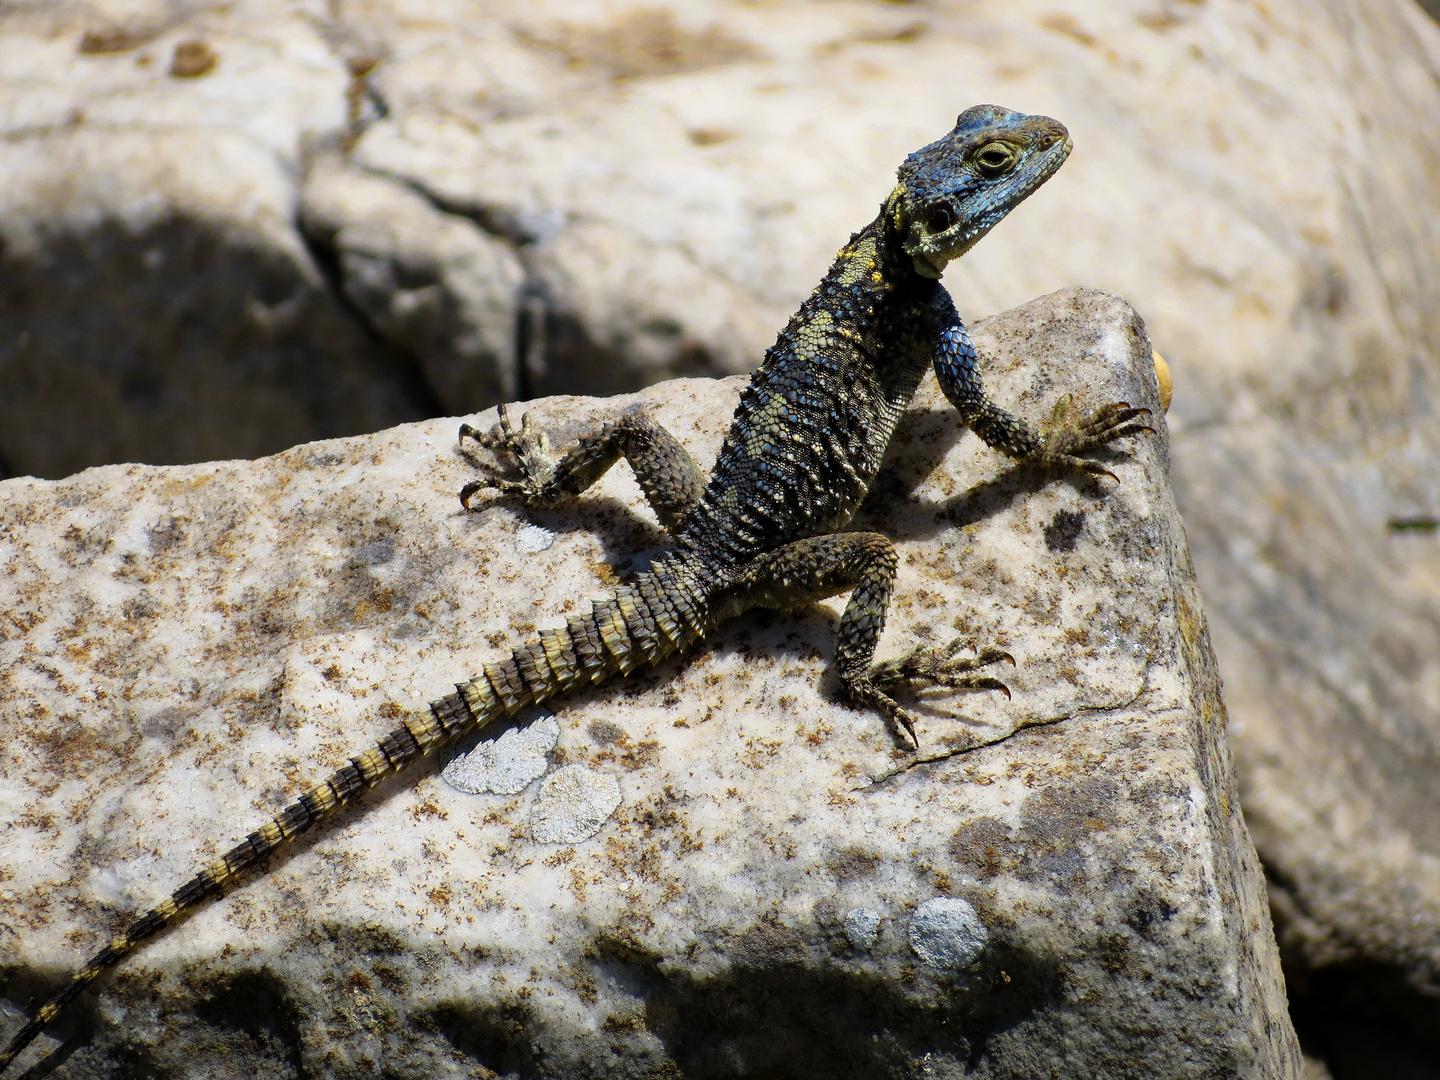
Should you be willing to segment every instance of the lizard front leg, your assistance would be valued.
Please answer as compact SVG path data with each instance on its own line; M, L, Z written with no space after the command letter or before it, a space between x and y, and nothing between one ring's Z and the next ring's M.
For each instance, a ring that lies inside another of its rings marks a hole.
M461 444L467 437L507 459L519 474L519 479L509 479L496 472L464 486L459 497L468 510L470 497L487 487L521 495L529 506L554 507L575 498L594 483L623 456L627 460L662 526L671 532L703 490L704 475L689 454L670 433L643 413L628 413L581 440L562 457L554 458L546 434L536 431L527 412L518 431L512 426L506 405L499 406L499 422L487 434L465 423L460 430Z
M998 679L968 673L1012 656L999 650L985 650L972 659L955 656L964 639L936 648L919 648L902 657L876 664L872 659L884 625L898 560L893 545L883 534L868 532L825 535L798 541L759 558L745 567L735 589L720 603L726 617L754 607L791 608L852 590L838 627L835 667L846 696L856 705L874 707L906 734L916 748L915 716L890 697L890 691L905 683L1009 691Z
M1023 419L1001 408L985 395L979 371L977 353L947 291L940 286L926 312L926 329L939 385L968 425L986 444L1013 458L1044 467L1067 467L1098 476L1117 477L1098 462L1081 455L1124 436L1155 431L1142 421L1150 410L1132 407L1127 401L1104 404L1083 417L1072 414L1072 399L1067 393L1056 402L1045 430L1038 432Z

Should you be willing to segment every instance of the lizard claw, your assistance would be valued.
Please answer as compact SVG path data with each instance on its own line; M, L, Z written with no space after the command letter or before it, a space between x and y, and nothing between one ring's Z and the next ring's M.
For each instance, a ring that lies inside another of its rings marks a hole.
M1096 461L1070 454L1054 455L1053 462L1096 477L1106 477L1119 484L1119 477Z
M518 432L512 424L506 404L498 406L498 421L489 432L484 432L467 423L460 426L459 437L462 448L467 437L492 452L500 462L508 463L521 474L519 480L503 477L498 466L481 462L476 465L484 474L481 479L466 484L459 493L462 504L468 511L470 498L481 489L491 488L530 499L544 488L555 469L548 438L544 433L536 431L530 413L523 414Z
M477 481L467 482L462 488L459 493L459 497L462 507L467 511L470 509L469 500L475 493L490 486L490 481Z
M965 683L969 688L997 690L1003 693L1009 701L1014 699L1007 685L997 679L991 678L976 678Z
M890 717L907 735L912 749L918 752L920 746L915 727L915 718L903 709L898 711Z
M1096 408L1078 422L1071 417L1072 396L1064 393L1055 403L1044 439L1043 460L1049 464L1061 465L1098 477L1107 477L1119 484L1119 477L1099 463L1080 456L1084 452L1102 447L1124 436L1156 432L1142 420L1152 415L1150 409L1132 407L1128 401L1111 402Z
M939 685L954 688L1000 691L1011 699L1011 690L1002 682L994 677L971 675L966 673L1003 661L1016 665L1015 657L1002 649L986 649L971 657L956 657L955 653L965 645L965 639L957 638L943 646L918 648L905 656L873 665L863 676L842 680L848 696L854 704L876 708L907 738L913 749L920 748L915 728L917 718L892 699L887 691L898 685Z

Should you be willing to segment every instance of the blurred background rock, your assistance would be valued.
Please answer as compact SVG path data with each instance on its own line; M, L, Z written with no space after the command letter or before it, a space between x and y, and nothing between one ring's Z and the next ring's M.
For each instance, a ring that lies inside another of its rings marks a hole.
M548 393L613 393L677 375L748 371L848 235L872 216L904 154L944 133L963 106L988 101L1061 118L1077 143L1067 167L946 277L970 320L1070 284L1100 285L1132 300L1173 369L1176 479L1227 687L1247 818L1266 865L1297 1025L1318 1069L1336 1076L1440 1076L1440 394L1440 37L1435 0L1124 0L1120 2L706 3L456 0L23 3L0 4L0 475L59 477L96 463L254 457L294 444Z

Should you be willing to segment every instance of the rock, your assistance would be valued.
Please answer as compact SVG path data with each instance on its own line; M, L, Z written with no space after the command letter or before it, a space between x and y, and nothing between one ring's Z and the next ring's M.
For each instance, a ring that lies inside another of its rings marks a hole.
M257 455L320 436L371 430L432 413L430 394L345 310L295 226L295 171L303 143L345 131L345 69L306 20L292 14L267 28L248 26L208 35L213 71L200 71L203 55L180 39L170 77L161 61L179 31L86 37L62 12L45 31L22 33L39 16L22 14L0 22L5 107L0 153L0 452L6 469L56 477L98 462L140 459L163 462ZM99 51L109 45L130 45L129 51Z
M345 296L381 336L403 354L416 358L427 385L454 411L467 411L515 398L518 388L517 328L525 272L509 247L461 216L446 214L405 185L330 161L312 168L303 192L303 217L308 236L336 253L340 279Z
M1437 602L1434 533L1385 527L1440 517L1440 384L1440 234L1437 230L1440 28L1410 0L1242 5L1079 3L1054 12L1021 5L681 5L333 4L324 16L274 0L183 11L137 0L109 19L73 2L7 8L0 18L0 161L0 223L0 468L54 476L94 461L248 455L296 440L478 406L481 393L611 393L666 376L749 369L848 235L872 215L903 155L943 133L963 106L987 100L1053 114L1071 127L1077 151L1063 170L947 275L967 319L1078 282L1131 296L1175 374L1176 495L1188 521L1232 697L1241 788L1270 877L1296 995L1331 971L1371 970L1404 1001L1363 989L1356 1004L1387 1024L1419 1008L1412 1033L1440 1027L1431 988L1440 969L1440 821L1435 810ZM183 206L174 232L124 239L152 190ZM216 64L190 79L167 74L184 42L204 42ZM241 295L216 317L196 278ZM221 163L173 200L167 184ZM142 148L87 161L122 135ZM1313 1029L1325 1039L1349 1022L1350 1009ZM261 226L229 206L266 207ZM156 251L173 276L145 268Z
M16 222L15 203L33 197L29 230L6 230L0 280L0 324L20 330L6 340L0 362L0 451L13 470L56 476L99 460L177 461L258 454L316 436L365 430L424 415L424 394L417 394L333 298L290 223L289 194L271 155L237 133L217 132L203 138L123 132L53 133L0 144L2 220ZM53 182L57 167L67 175L65 186Z
M881 913L868 908L856 907L845 914L844 929L846 937L852 947L860 952L870 952L879 941L879 933L884 917Z
M1303 204L1320 212L1295 233L1317 258L1310 271L1291 275L1289 293L1259 292L1271 313L1254 320L1237 300L1230 326L1271 326L1272 344L1240 361L1222 340L1188 353L1155 309L1135 294L1161 350L1175 368L1176 398L1169 417L1175 441L1176 492L1190 535L1234 723L1231 728L1245 813L1265 866L1300 1036L1337 1076L1440 1074L1440 716L1440 555L1435 532L1394 526L1435 519L1440 506L1440 305L1435 301L1440 272L1440 160L1434 140L1417 134L1440 125L1440 30L1412 4L1367 4L1333 11L1305 30L1312 55L1343 56L1356 74L1337 116L1331 177ZM1278 131L1290 131L1317 102L1293 84L1274 100ZM1244 220L1259 222L1269 213L1254 204ZM1287 319L1295 337L1285 345L1279 324Z
M1122 397L1154 408L1160 431L1108 456L1119 485L1016 471L961 430L932 380L925 382L858 525L884 528L898 543L901 573L880 655L960 633L1013 652L1012 700L993 692L919 694L921 754L901 750L876 715L839 705L827 666L840 602L736 620L695 655L553 703L559 731L542 777L513 794L464 794L423 764L127 960L39 1044L66 1054L56 1079L140 1070L158 1076L755 1076L1301 1076L1258 866L1235 798L1220 690L1183 532L1168 486L1169 453L1146 332L1130 307L1110 294L1072 289L976 326L996 397L1036 418L1064 391L1087 406ZM455 449L455 419L295 448L271 459L174 467L108 466L57 482L17 479L0 483L0 707L11 720L0 731L0 990L15 1004L51 991L125 913L147 905L324 769L509 646L601 595L664 541L626 468L618 468L572 509L533 513L495 496L462 513L455 493L474 472ZM553 398L531 403L537 420L563 442L616 410L644 403L704 461L716 452L743 381L674 380L620 401ZM504 732L459 757L533 759L534 747Z
M584 765L565 765L547 776L540 786L530 816L530 836L536 843L553 845L576 844L595 836L623 802L619 781L613 776L598 772Z
M69 160L39 136L68 124L75 139L112 132L185 134L178 148L158 139L147 168L115 164L164 199L166 171L204 153L210 137L238 131L272 154L289 198L282 237L248 236L244 250L219 249L239 295L256 292L243 254L298 242L293 212L303 181L307 240L323 251L359 325L388 342L389 379L417 372L434 405L456 411L477 405L472 395L630 390L664 375L747 371L850 232L872 215L903 155L944 131L960 108L977 100L1032 101L1069 122L1081 149L1064 175L1068 196L1052 185L950 275L966 311L981 313L1075 281L1097 281L1139 297L1176 361L1194 369L1221 355L1229 371L1289 370L1316 343L1349 354L1331 324L1371 294L1376 262L1340 216L1350 193L1404 234L1415 199L1401 174L1341 184L1329 162L1372 160L1343 70L1354 19L1369 35L1414 57L1435 28L1378 4L1355 14L1282 4L1273 26L1253 12L1200 15L1183 8L1120 18L1104 5L1060 18L991 4L964 14L842 3L815 12L739 5L694 12L647 4L602 16L578 5L488 5L410 15L403 1L337 9L324 20L277 0L179 16L153 0L110 22L67 2L4 15L12 106L0 129L24 137L47 176L64 175ZM1369 73L1386 147L1423 147L1425 97L1409 67ZM145 313L175 285L132 274L123 337L147 356ZM65 232L43 199L7 210L8 229ZM92 428L129 405L72 403L55 394L54 414ZM14 469L72 468L80 448L53 462L25 451L12 435ZM1254 184L1194 183L1194 175L1226 177L1242 153L1257 171ZM318 356L349 355L323 326L297 346ZM86 462L132 452L159 460L139 433L123 446L97 446ZM73 315L94 289L45 302ZM15 312L23 332L49 337L44 318ZM372 182L333 167L334 152L347 152ZM102 198L84 207L98 224L117 216ZM364 198L327 198L335 184L368 192ZM1272 84L1277 54L1294 77ZM516 267L524 267L524 301L516 310ZM89 336L54 352L83 355ZM1236 226L1244 221L1277 222L1270 232Z
M988 932L974 908L966 900L945 896L930 898L920 904L910 919L908 937L912 951L928 967L953 976L961 975L974 968L990 942Z
M522 727L509 729L498 735L494 730L480 731L463 739L446 755L449 759L442 771L443 778L452 787L464 793L518 794L548 770L550 753L560 737L559 722L552 716L541 716Z

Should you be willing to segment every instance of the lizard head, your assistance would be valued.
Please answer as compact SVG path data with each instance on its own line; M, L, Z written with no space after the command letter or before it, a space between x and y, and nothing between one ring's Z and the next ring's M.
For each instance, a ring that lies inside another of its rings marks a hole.
M887 203L888 217L919 274L938 279L947 263L968 251L979 239L1059 168L1073 147L1065 126L1048 117L1022 114L998 106L980 105L963 111L951 133L911 154L898 170L898 184Z

